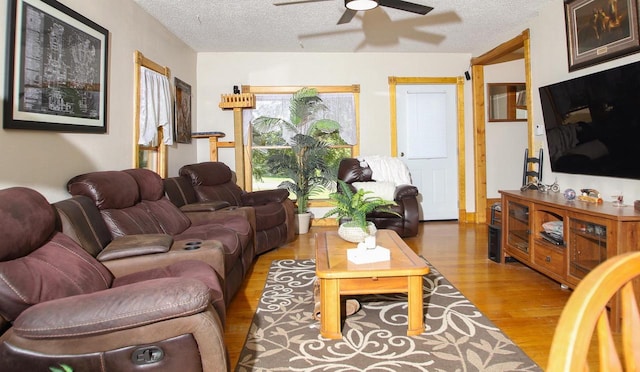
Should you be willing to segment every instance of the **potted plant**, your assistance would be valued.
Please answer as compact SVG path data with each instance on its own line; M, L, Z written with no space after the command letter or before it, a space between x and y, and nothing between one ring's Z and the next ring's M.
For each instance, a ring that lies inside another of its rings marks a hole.
M341 125L334 120L323 118L322 115L327 109L320 98L316 89L310 88L302 88L294 93L290 99L289 120L277 117L260 116L252 121L254 131L259 135L271 133L276 129L280 131L278 136L281 144L290 146L292 151L282 151L272 152L267 155L265 162L272 174L277 174L287 179L278 185L296 196L299 233L304 233L308 231L310 215L308 208L309 196L318 193L332 184L335 178L327 160L330 148L325 139L330 135L339 131Z
M340 225L338 232L341 237L345 240L358 243L363 242L366 237L375 234L377 230L374 224L366 219L367 215L374 211L383 212L400 215L389 207L397 204L393 201L386 200L378 196L372 196L373 192L359 189L354 192L349 184L341 180L337 180L338 184L339 190L328 195L334 207L325 214L324 218L332 216L337 216Z

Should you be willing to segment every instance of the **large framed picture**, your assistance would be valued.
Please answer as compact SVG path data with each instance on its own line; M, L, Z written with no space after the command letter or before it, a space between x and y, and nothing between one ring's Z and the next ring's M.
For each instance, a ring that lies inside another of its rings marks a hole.
M27 129L93 133L106 133L106 127L108 39L108 30L54 0L9 0L9 12L10 16L7 73L8 82L4 113L4 128L15 129Z
M568 51L569 71L575 70L596 64L638 51L640 47L638 32L638 7L637 0L565 0L565 13Z

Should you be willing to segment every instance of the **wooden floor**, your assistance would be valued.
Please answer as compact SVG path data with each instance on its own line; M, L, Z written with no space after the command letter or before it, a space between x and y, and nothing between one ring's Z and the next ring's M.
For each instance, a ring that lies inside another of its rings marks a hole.
M558 283L519 263L498 264L487 258L487 225L461 224L454 222L430 222L421 224L417 237L404 239L415 252L424 256L454 285L537 363L544 368L558 317L571 292L560 288ZM295 242L267 253L259 257L241 289L228 308L225 337L232 367L235 367L265 282L271 261L278 259L299 259L314 258L315 232L332 230L336 227L313 227L308 234L298 235Z

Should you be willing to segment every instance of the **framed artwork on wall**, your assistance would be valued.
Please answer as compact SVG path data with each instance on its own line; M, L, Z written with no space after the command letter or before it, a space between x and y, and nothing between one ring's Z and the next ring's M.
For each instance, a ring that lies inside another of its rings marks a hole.
M638 0L564 0L568 52L569 72L636 52L640 49L638 21Z
M174 78L175 90L175 137L177 143L191 143L191 132L192 128L191 121L191 86L185 82L177 78Z
M92 133L106 133L107 125L106 115L107 93L108 30L54 0L9 0L9 36L7 72L8 82L4 113L4 129L26 129Z

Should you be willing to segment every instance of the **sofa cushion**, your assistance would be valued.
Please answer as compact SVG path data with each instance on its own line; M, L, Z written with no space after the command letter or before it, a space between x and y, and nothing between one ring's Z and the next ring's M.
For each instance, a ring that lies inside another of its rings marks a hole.
M218 162L204 162L184 166L179 170L180 175L191 180L191 183L199 201L208 201L221 200L229 202L233 206L243 206L242 194L242 190L233 180L233 173L226 164Z
M0 261L5 261L24 256L41 246L52 234L55 228L55 214L54 210L45 197L34 190L22 187L14 187L0 191L3 201L0 205L0 237Z
M69 237L59 232L53 235L52 239L30 254L10 261L0 262L0 314L7 319L13 320L23 311L34 304L59 298L98 291L109 288L113 280L112 274Z
M367 192L366 197L379 197L387 201L393 201L396 187L394 182L382 181L372 182L353 182L352 184L357 190L362 189Z
M165 197L155 201L142 200L141 204L158 222L162 229L167 234L174 235L179 234L186 230L190 225L191 223L188 217L177 207Z
M177 176L179 177L171 177L163 180L166 195L176 206L181 207L197 202L197 198L194 190L191 184L191 180L185 177Z
M224 290L213 268L205 263L200 261L190 260L185 260L160 268L153 269L116 278L112 287L118 287L127 285L133 283L142 282L153 279L172 278L187 278L196 279L204 284L209 288L210 302L216 310L223 324L225 323L226 313L225 300L223 295Z
M135 327L181 316L187 316L201 312L208 306L210 299L205 284L195 279L173 278L148 279L129 285L82 295L58 299L32 307L16 320L13 331L22 337L36 339L46 338L51 339L82 335L83 336L106 333Z
M366 182L372 180L372 170L367 166L361 166L361 162L355 158L346 158L341 160L338 173L338 179L342 180L347 183L360 182Z
M142 255L168 252L172 245L173 239L170 235L164 234L142 234L140 235L127 235L116 238L103 249L96 257L100 261L106 261L129 257L134 257Z
M134 178L138 186L141 200L155 201L161 199L164 195L164 184L161 177L156 173L150 170L141 168L132 169L122 171Z
M218 185L233 181L233 173L227 165L221 162L201 162L201 163L186 165L179 170L179 174L190 179L193 185Z
M82 247L95 257L112 241L112 236L102 216L100 211L95 205L92 199L83 195L77 195L53 204L58 212L58 230L69 236L74 240Z
M140 199L139 189L135 179L130 175L124 172L118 171L100 171L77 176L68 181L67 186L69 192L73 195L83 195L91 198L99 209L120 209L129 207L135 205Z
M269 204L253 206L255 210L256 224L256 231L264 231L286 223L286 211L282 203L269 203Z
M110 231L113 238L125 235L136 234L160 234L164 232L159 222L149 212L143 205L139 204L138 205L121 209L108 209L100 211L104 220Z

